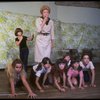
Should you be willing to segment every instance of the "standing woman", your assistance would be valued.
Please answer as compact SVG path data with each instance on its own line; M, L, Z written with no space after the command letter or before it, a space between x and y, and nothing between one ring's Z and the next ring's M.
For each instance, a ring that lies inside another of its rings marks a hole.
M54 42L54 26L53 22L49 17L50 12L50 8L46 5L44 5L40 10L40 12L42 16L36 19L36 29L38 34L36 38L35 49L35 62L39 62L37 63L41 62L44 57L46 57L50 58L51 50L52 46L53 48Z
M29 51L27 44L27 41L29 41L33 40L34 36L33 34L31 37L29 37L23 36L23 30L20 28L16 28L15 33L16 38L15 39L16 45L19 46L20 52L20 58L22 61L23 62L25 71L27 72L28 59Z

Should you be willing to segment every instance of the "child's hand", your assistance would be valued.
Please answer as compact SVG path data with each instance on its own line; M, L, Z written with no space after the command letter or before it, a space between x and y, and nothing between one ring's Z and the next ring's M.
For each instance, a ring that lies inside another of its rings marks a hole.
M36 97L37 95L34 93L29 93L28 98L32 98L31 99Z
M23 37L18 37L19 41L22 41Z
M34 34L32 34L32 38L34 38Z
M34 37L34 33L32 36L32 41Z

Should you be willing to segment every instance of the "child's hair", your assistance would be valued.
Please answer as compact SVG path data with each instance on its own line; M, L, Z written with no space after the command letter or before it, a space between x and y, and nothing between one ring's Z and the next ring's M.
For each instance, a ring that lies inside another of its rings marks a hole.
M74 68L73 64L77 62L79 63L81 61L78 59L74 59L73 61L72 59L71 66L73 68L74 70ZM82 70L82 67L80 67L80 64L77 70L80 71Z
M8 78L11 78L12 77L13 79L14 75L14 71L16 64L22 64L22 70L25 70L23 68L23 64L21 60L19 59L15 59L12 63L8 64L7 65L6 71L7 73Z
M81 55L81 59L83 59L84 56L87 55L91 61L91 58L89 54L88 53L84 53Z
M16 28L15 32L15 36L18 36L18 34L16 33L21 32L23 35L23 30L20 28Z
M71 57L70 53L66 53L63 57L63 60L66 56L70 56Z
M64 72L66 67L62 70L59 68L59 64L64 63L66 65L65 59L64 61L61 57L59 60L58 58L53 66L51 73L53 76L58 77L59 77L62 72Z
M43 65L48 64L52 65L51 61L48 57L44 57L42 60L42 62L40 62L36 70L37 70L37 71L42 69L42 63Z
M60 64L64 63L66 67L66 61L61 58L57 60L55 64L55 67L58 68L56 69L60 71L59 67L59 63ZM64 70L66 68L65 66Z

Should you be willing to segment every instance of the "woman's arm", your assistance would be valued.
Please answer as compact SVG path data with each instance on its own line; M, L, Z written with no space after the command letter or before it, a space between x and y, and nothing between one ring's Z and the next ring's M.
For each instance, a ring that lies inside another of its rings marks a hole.
M64 71L63 74L63 87L66 88L67 88L66 83L66 76Z
M51 39L51 46L53 49L54 45L54 39Z
M58 89L59 90L63 92L65 92L65 89L60 87L60 85L59 85L56 77L54 75L54 83L55 85Z
M52 20L52 24L51 27L52 25L51 30L51 46L53 49L54 45L54 24Z
M27 81L25 76L23 76L25 75L21 76L22 81L27 90L28 90L29 94L29 95L31 98L36 96L35 92L34 94L30 87Z
M43 78L43 83L42 84L44 88L46 86L44 85L48 75L48 73L45 73L44 77Z
M84 83L83 71L80 71L79 74L80 77L79 88L83 89L85 89L81 86L85 84Z
M75 88L72 83L71 78L72 77L68 76L68 81L71 88L71 89L75 89Z
M95 83L94 85L95 79L95 71L96 70L92 69L91 70L92 75L91 86L96 87Z
M45 17L44 20L40 18L37 18L36 21L36 28L38 33L40 33L42 30L45 24L48 19Z
M44 91L40 85L39 82L39 77L36 77L36 79L35 83L37 87L40 91L40 92L44 92Z
M75 88L72 83L72 78L71 80L72 76L72 72L73 74L72 68L71 66L68 70L67 74L68 78L68 82L71 88L71 89L75 89Z
M43 29L44 26L48 20L48 19L47 15L43 20L41 25L41 29Z
M14 79L11 78L10 81L11 88L11 92L12 96L16 96L14 83Z

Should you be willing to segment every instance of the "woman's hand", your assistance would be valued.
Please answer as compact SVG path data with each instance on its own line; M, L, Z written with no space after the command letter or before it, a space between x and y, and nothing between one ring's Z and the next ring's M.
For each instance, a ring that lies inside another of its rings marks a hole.
M51 48L54 48L54 40L51 40Z
M15 93L13 93L9 96L12 98L12 97L16 97L18 95Z
M37 95L34 93L29 93L28 96L28 98L32 98L31 99L36 97Z
M44 19L45 22L49 21L48 20L48 16L45 16Z

